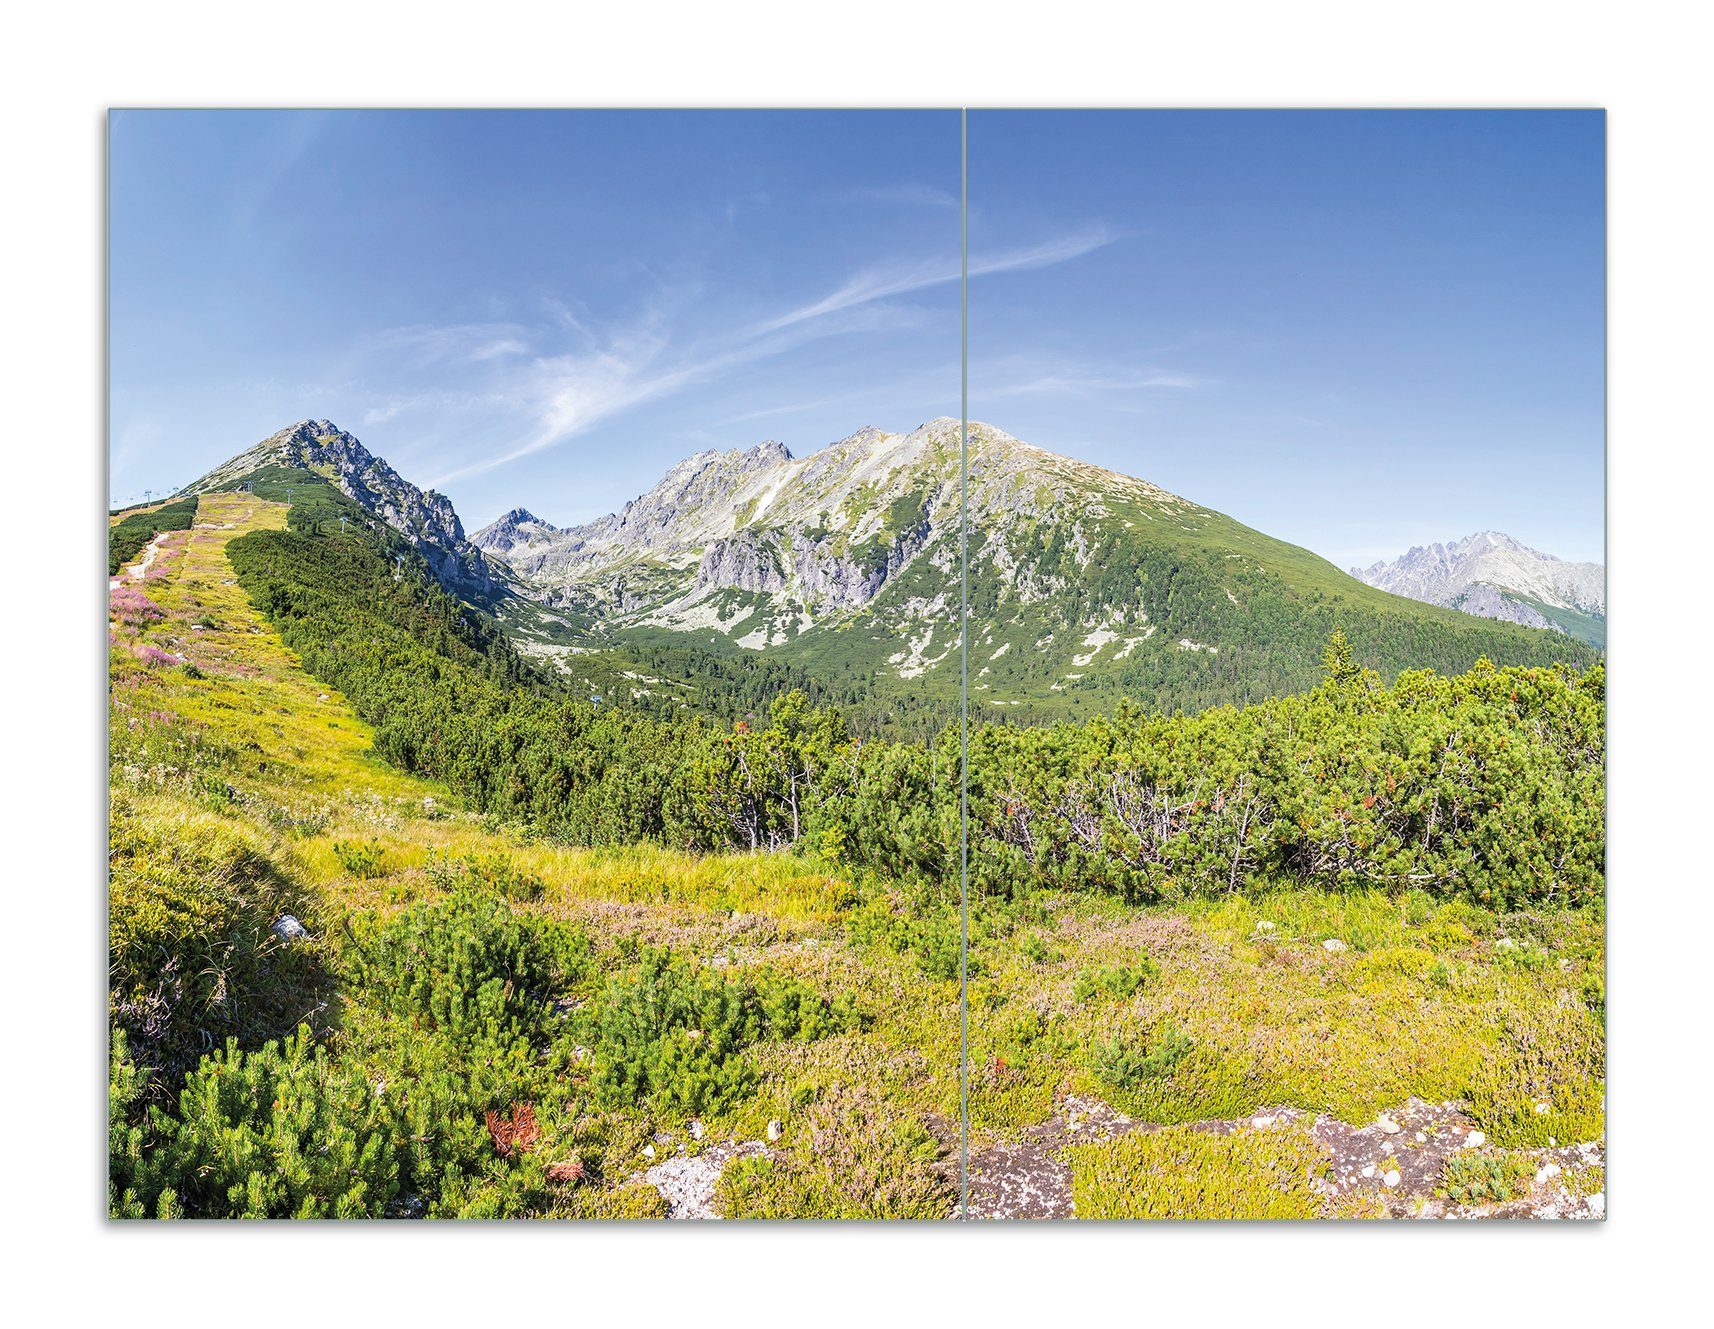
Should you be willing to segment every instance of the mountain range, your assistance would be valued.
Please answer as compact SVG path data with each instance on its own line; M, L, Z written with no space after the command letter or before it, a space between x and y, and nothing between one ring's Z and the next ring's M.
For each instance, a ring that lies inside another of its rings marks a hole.
M259 475L326 482L405 538L446 588L496 615L525 653L552 663L572 685L612 694L616 678L630 695L694 706L698 668L746 673L760 660L822 683L831 697L898 706L944 702L958 691L960 421L940 417L903 434L869 426L801 458L779 442L691 455L618 513L564 528L518 507L467 538L449 499L410 483L329 420L300 421L211 471L183 493L234 488ZM1122 696L1159 710L1248 701L1312 685L1320 676L1320 650L1333 628L1344 628L1361 660L1389 676L1411 666L1461 670L1483 655L1502 663L1582 662L1594 653L1560 634L1469 615L1368 584L1314 555L1145 481L1040 449L985 423L970 424L968 488L972 701L991 714L1031 721L1110 707Z
M1375 563L1367 569L1351 569L1352 575L1375 587L1429 603L1447 606L1467 613L1558 631L1599 647L1605 644L1605 573L1601 563L1568 562L1536 550L1501 532L1485 531L1451 542L1414 547L1396 560Z

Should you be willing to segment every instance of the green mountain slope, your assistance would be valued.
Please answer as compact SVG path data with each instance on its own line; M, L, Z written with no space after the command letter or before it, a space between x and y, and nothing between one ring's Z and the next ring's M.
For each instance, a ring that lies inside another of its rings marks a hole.
M1034 448L986 424L971 429L970 523L973 700L990 715L1036 720L1108 709L1122 696L1163 711L1247 701L1311 686L1318 676L1320 647L1335 626L1344 627L1361 662L1389 677L1414 666L1458 672L1485 656L1501 664L1587 663L1597 652L1554 633L1480 619L1377 590L1315 555L1142 481ZM752 651L809 670L835 694L865 695L881 710L945 704L958 688L958 421L942 419L902 436L868 428L804 459L777 445L691 457L619 514L563 530L519 509L474 536L473 542L512 567L526 594L563 617L562 631L537 634L518 622L525 647L556 655L574 677L606 654L659 650L673 636L708 652Z

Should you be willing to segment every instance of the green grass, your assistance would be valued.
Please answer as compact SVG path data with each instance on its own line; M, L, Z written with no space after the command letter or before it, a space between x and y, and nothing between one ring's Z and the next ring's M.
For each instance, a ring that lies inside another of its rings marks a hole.
M1004 1061L1005 1075L974 1079L972 1117L983 1139L1002 1139L1051 1114L1055 1093L1065 1089L1106 1099L1133 1117L1162 1124L1236 1118L1264 1107L1294 1107L1359 1124L1415 1095L1432 1101L1461 1099L1495 1144L1514 1148L1602 1138L1605 1020L1591 984L1604 970L1603 917L1594 907L1505 915L1418 895L1281 890L1258 896L1141 909L1074 898L1040 897L1058 958L1042 963L1024 955L1011 936L978 942L973 952L983 975L972 987L973 1060L978 1067ZM1091 975L1147 963L1159 968L1130 995L1117 999L1092 982ZM1172 1029L1186 1045L1172 1056L1151 1056ZM1525 965L1514 958L1521 949L1545 958ZM1511 951L1497 944L1502 937L1519 939Z
M1077 1216L1086 1219L1306 1219L1320 1216L1320 1204L1310 1180L1325 1158L1304 1126L1242 1129L1226 1135L1184 1127L1170 1127L1154 1132L1129 1134L1109 1143L1075 1146L1065 1151L1072 1171L1072 1196Z

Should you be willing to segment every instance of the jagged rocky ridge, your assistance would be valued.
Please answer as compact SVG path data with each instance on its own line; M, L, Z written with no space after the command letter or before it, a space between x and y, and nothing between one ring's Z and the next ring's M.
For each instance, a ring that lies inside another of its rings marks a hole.
M1400 595L1476 615L1541 628L1548 628L1591 640L1589 628L1579 617L1600 620L1605 618L1605 575L1601 563L1569 562L1531 548L1505 533L1489 531L1473 534L1458 541L1414 547L1396 560L1378 562L1366 569L1351 569L1352 575L1373 586Z
M483 553L465 537L463 526L450 500L436 491L421 489L401 477L388 463L370 453L355 437L327 420L300 420L211 471L180 492L190 495L233 488L250 476L271 466L308 470L333 482L344 494L410 541L445 587L469 596L488 597L500 590L500 583Z
M518 508L472 537L479 548L505 559L533 591L554 602L602 612L617 620L657 626L745 631L734 638L749 646L772 645L825 619L865 608L924 555L944 579L957 559L959 421L941 417L903 435L868 427L803 459L775 440L744 450L699 452L670 470L652 490L605 518L562 530ZM971 426L970 519L986 543L971 552L1001 561L1025 601L1051 595L1057 587L1009 557L1004 526L1024 518L1063 524L1076 548L1088 548L1085 524L1104 515L1103 494L1143 503L1164 513L1196 511L1193 505L1144 482L1034 448L989 425ZM767 613L724 613L722 591L770 599Z

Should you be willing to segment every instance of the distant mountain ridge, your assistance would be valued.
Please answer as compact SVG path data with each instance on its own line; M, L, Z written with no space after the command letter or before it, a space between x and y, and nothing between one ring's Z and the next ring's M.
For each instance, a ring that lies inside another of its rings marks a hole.
M1453 542L1414 547L1396 560L1378 562L1366 569L1351 569L1352 575L1377 588L1474 615L1559 631L1598 646L1604 643L1605 601L1605 571L1600 563L1566 561L1534 549L1503 533L1486 530Z
M1319 558L1143 480L1041 449L982 422L971 422L969 485L973 700L995 707L1071 707L1120 692L1160 706L1254 698L1314 683L1327 631L1344 625L1378 668L1466 668L1479 656L1542 664L1579 652L1500 624L1484 628L1464 616L1373 589ZM589 633L561 647L576 653L635 637L690 636L884 686L943 689L957 685L960 421L943 416L902 434L870 426L801 458L775 439L743 449L699 452L675 465L648 491L605 517L562 529L519 507L471 536L473 543L511 568L521 592Z

